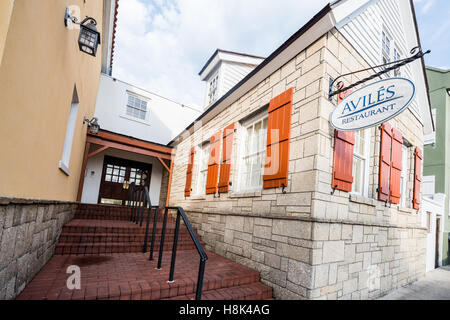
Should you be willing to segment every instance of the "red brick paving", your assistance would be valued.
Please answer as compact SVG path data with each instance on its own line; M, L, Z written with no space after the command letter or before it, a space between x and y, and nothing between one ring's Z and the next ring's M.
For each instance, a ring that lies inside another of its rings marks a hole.
M74 220L65 225L56 250L56 254L16 299L21 300L144 300L175 299L188 300L194 298L198 274L199 257L185 228L181 226L177 253L174 283L168 283L174 226L172 216L168 220L162 266L162 270L156 270L161 230L161 219L158 219L158 229L153 262L148 260L149 253L142 254L142 248L145 229L128 221L129 208L96 205L92 206L81 205ZM272 299L272 289L260 282L259 273L208 251L204 278L202 299L209 300L252 299ZM78 265L81 270L81 290L68 290L66 283L70 275L66 271L70 265Z

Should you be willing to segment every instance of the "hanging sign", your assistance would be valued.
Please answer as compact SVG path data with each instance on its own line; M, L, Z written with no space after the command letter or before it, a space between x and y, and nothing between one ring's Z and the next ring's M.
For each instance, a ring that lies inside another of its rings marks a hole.
M407 108L414 98L415 92L415 87L412 81L404 78L389 78L368 85L352 93L342 100L330 116L330 121L333 127L341 131L356 131L367 128L372 127L385 122L395 117Z

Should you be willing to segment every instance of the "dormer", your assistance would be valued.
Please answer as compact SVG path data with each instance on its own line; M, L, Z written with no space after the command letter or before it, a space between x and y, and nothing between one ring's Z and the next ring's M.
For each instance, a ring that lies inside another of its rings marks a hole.
M217 49L213 55L209 59L205 65L199 73L201 80L206 82L205 104L205 110L207 108L219 99L261 63L266 58L250 55Z

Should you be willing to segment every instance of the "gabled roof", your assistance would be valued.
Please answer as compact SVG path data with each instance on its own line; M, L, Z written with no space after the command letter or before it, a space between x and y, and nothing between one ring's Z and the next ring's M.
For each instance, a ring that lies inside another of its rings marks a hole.
M209 65L220 53L224 53L237 56L253 58L260 59L264 60L266 58L259 56L253 55L231 51L219 49L217 49L214 53L208 60L202 68L198 75L200 75L206 70Z
M277 70L293 58L300 52L333 28L344 18L349 18L353 13L363 9L375 1L379 0L338 0L328 4L309 21L242 80L211 106L181 133L169 143L169 145L176 144L182 136L189 133L194 130L194 124L200 121L207 122L237 100L272 73ZM415 15L413 0L409 0L410 4L417 38L417 43L420 47L420 40L417 23ZM431 106L429 92L427 92L429 111L429 115L425 121L431 121L431 129L434 130L434 125L431 113ZM424 61L422 57L423 74L426 90L429 91ZM207 66L218 52L216 51L205 66ZM337 15L334 14L335 9Z
M217 114L225 107L238 99L249 90L258 83L258 79L266 77L272 69L280 67L295 56L300 51L286 53L286 50L292 46L296 46L305 47L313 43L319 37L332 28L334 24L331 17L327 16L331 13L331 7L328 3L324 8L277 49L251 72L211 106L181 133L171 141L168 145L172 145L182 136L184 132L193 129L195 123L199 121L207 119L208 121ZM299 38L308 33L312 35L309 37ZM322 25L317 28L319 21L325 26Z

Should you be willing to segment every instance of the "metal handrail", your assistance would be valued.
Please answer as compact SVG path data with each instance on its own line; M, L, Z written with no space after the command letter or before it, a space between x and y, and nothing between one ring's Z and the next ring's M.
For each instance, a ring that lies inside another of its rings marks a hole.
M140 189L136 188L135 183L131 183L130 187L128 204L131 205L131 210L130 221L140 225L142 228L145 212L147 209L147 214L145 230L145 235L143 247L143 253L147 252L148 242L148 236L152 210L154 209L154 219L153 224L152 237L150 249L150 255L149 260L153 260L153 255L155 240L156 231L159 208L158 206L152 206L151 203L148 187L144 186L146 187Z
M169 277L169 283L174 282L174 278L175 264L178 241L178 237L180 225L181 218L182 218L191 238L192 239L200 257L200 261L198 275L196 294L196 300L201 300L202 291L204 274L205 264L208 258L205 251L200 242L190 223L188 218L184 211L181 207L166 207L164 215L163 228L161 238L159 256L157 269L161 269L163 250L167 220L168 210L177 210L177 214L173 245L171 263L171 267Z
M169 278L169 283L173 283L174 279L175 265L179 231L182 218L185 225L200 257L200 261L198 274L196 294L196 300L201 300L202 291L205 267L205 264L208 258L205 251L192 227L186 214L182 207L166 207L164 214L157 269L161 270L162 261L167 223L168 210L177 210L177 215L174 236L170 271ZM152 236L149 260L153 260L153 256L159 208L158 206L151 206L151 202L148 187L138 188L132 183L129 190L128 204L131 208L130 217L130 221L142 226L144 217L145 209L147 209L147 214L144 244L143 247L143 252L146 253L148 242L148 235L152 209L155 209L153 225Z

